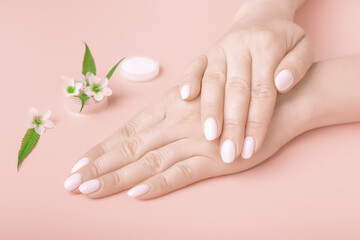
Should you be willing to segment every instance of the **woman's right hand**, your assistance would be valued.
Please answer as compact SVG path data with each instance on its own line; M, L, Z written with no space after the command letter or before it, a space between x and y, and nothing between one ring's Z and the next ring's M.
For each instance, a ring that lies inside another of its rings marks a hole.
M360 78L360 70L357 64L360 58L356 56L317 64L313 66L305 79L289 93L285 94L278 98L273 117L270 124L269 132L261 149L251 160L240 159L229 164L220 161L220 155L218 151L219 141L208 141L202 136L200 116L200 103L199 99L189 102L182 101L176 88L172 89L140 113L110 137L87 152L79 162L74 166L72 175L65 181L65 187L71 191L78 192L78 185L81 192L89 197L94 198L104 197L131 188L128 194L133 197L144 199L154 198L204 179L243 171L263 162L294 137L309 129L332 124L360 120L360 113L354 113L354 104L360 106L360 98L358 94L360 87L360 82L353 81L354 77ZM336 96L331 104L331 96Z

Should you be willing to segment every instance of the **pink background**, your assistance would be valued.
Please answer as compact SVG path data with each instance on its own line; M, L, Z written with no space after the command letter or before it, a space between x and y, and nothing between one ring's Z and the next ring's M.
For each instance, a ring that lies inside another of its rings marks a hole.
M100 200L94 200L70 194L63 188L63 182L78 157L89 148L107 136L165 90L178 83L180 76L191 59L206 50L228 27L236 10L241 5L239 0L214 1L204 0L168 1L164 0L72 1L24 1L0 0L0 55L1 103L0 218L0 239L207 239L360 239L360 160L360 124L331 127L310 132L295 139L269 161L254 169L243 173L204 181L157 199L149 201L141 201L129 198L125 192ZM83 40L89 44L95 58L99 74L104 75L116 61L127 55L146 54L160 60L161 74L156 80L146 83L134 83L121 80L117 71L110 84L114 92L107 109L95 115L77 117L65 112L61 89L60 75L78 76L81 72L81 63L84 51ZM311 40L317 60L360 52L360 0L308 0L296 15L296 21L305 29ZM42 137L36 148L24 162L18 174L16 170L17 155L25 130L26 111L32 105L42 110L51 109L56 126Z

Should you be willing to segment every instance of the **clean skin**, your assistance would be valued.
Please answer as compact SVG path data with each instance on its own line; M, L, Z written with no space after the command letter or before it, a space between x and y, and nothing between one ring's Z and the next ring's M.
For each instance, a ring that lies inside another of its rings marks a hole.
M204 138L201 126L202 124L200 111L201 105L200 97L192 101L183 101L177 88L172 88L128 122L112 135L85 153L75 165L70 175L64 183L66 189L75 193L81 193L91 198L99 198L108 196L130 188L127 195L141 199L148 199L155 198L204 179L241 172L257 165L267 159L293 138L309 130L330 125L360 121L360 55L356 55L315 63L309 70L302 81L289 92L278 96L268 132L261 149L250 159L237 158L237 160L230 163L223 162L219 152L220 140L209 141Z
M301 80L313 62L313 56L308 39L305 34L304 30L292 21L296 11L305 0L248 0L243 3L237 13L233 23L229 30L207 51L206 55L195 59L187 68L181 82L179 90L183 99L187 101L196 98L201 91L201 119L204 136L209 140L214 140L220 137L220 150L223 162L229 163L239 156L248 160L262 146L273 112L278 92L283 93L287 92Z

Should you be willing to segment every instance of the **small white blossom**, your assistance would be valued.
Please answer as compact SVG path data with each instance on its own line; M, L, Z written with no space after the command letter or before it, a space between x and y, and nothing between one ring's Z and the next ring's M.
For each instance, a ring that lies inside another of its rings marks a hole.
M28 123L28 128L34 128L36 132L40 135L41 135L45 132L45 128L52 128L54 127L54 123L50 120L49 119L51 115L51 111L49 110L45 111L43 114L39 114L39 112L37 109L32 107L33 108L30 108L28 112L30 119Z
M65 75L63 78L65 81L66 82L64 88L65 96L69 97L70 96L78 96L80 92L84 85L84 82L81 78L79 81L75 81L74 78L65 77Z
M92 97L97 101L101 101L104 97L105 96L110 96L112 93L111 89L108 86L108 80L105 76L105 78L101 78L97 77L91 73L89 74L90 73L87 74L89 86L86 86L84 92L87 96Z

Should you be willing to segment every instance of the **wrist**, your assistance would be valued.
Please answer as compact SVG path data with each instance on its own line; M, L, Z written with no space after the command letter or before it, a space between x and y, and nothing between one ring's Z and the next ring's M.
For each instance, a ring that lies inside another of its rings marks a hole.
M244 21L247 22L252 19L256 20L261 19L271 19L280 18L290 20L292 21L294 17L296 11L299 7L305 0L246 0L241 6L237 12L234 19L233 23L235 24L240 23Z
M279 95L279 105L285 108L283 112L286 113L288 112L291 119L296 122L294 126L298 134L313 129L331 125L348 123L360 121L360 66L360 55L346 57L319 62L314 64L302 80L288 93Z

